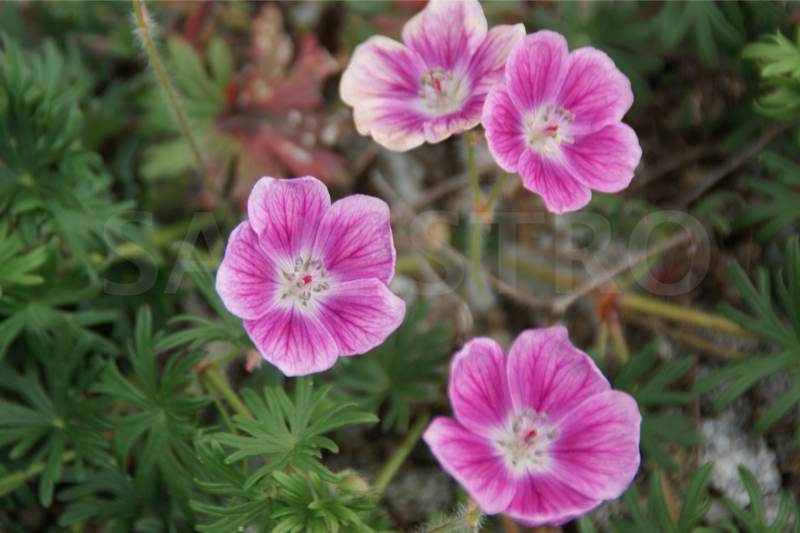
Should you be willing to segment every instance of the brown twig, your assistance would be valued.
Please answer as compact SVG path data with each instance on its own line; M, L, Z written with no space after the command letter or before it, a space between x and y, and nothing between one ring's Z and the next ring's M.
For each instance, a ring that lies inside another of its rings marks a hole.
M607 271L597 279L591 278L571 293L553 300L551 306L553 314L561 317L575 301L583 297L607 283L617 276L646 261L653 256L661 254L683 244L692 239L693 234L688 232L680 232L680 233L662 242L650 249L628 257Z
M626 192L629 193L636 192L651 182L654 181L668 173L672 172L702 158L714 155L720 152L720 148L715 145L705 145L681 151L679 154L673 154L667 156L637 177L632 181Z
M702 194L715 185L724 177L747 161L782 133L800 121L800 117L784 122L772 125L765 130L762 134L741 150L729 157L720 165L711 172L699 183L675 201L674 207L678 209L684 208L698 199Z
M629 323L661 333L681 343L694 348L708 352L715 353L731 359L740 359L745 356L740 352L697 337L689 333L679 331L661 324L655 320L633 313L622 312L620 315L621 319Z

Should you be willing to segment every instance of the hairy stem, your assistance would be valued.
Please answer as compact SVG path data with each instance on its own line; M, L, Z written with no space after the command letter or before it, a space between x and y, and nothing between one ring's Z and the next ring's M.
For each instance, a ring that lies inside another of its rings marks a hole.
M411 428L403 441L398 447L381 472L375 484L375 488L378 492L382 492L387 486L420 438L423 431L432 417L429 412L423 412L417 419Z
M180 128L184 134L189 144L204 183L212 194L226 221L232 226L234 219L222 197L218 188L211 178L210 174L200 152L199 147L189 126L187 118L180 104L175 90L167 75L166 71L156 49L151 35L152 25L144 5L144 0L133 0L137 29L137 33L140 37L144 48L157 75L162 89L167 97L170 105L174 112Z
M24 470L18 471L0 478L0 497L6 495L25 483L29 480L38 476L46 469L46 462L40 462L31 466ZM74 450L69 450L62 453L62 462L65 464L72 462L76 457Z
M474 218L471 230L471 263L476 286L479 295L482 297L485 293L481 260L482 251L481 232L481 222L478 217L484 210L484 206L482 202L480 189L475 161L473 142L473 135L469 132L465 132L464 135L467 143L470 174L474 195Z

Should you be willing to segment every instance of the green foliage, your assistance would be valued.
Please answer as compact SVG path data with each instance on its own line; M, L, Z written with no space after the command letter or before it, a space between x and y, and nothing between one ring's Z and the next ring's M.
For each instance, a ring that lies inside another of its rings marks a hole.
M192 315L179 315L172 318L170 322L193 322L201 325L197 327L184 329L169 335L160 340L156 346L157 350L167 350L188 344L190 350L194 350L214 340L226 341L242 347L249 347L253 346L244 329L242 320L229 312L225 307L215 289L215 277L207 268L206 264L202 261L192 262L182 261L186 272L194 282L197 289L220 320L221 324L217 322Z
M168 359L162 370L159 378L157 353L154 347L159 339L152 334L152 316L149 308L144 307L138 312L133 342L128 345L128 360L132 367L139 386L135 385L121 373L113 360L109 362L100 382L92 387L92 391L121 399L138 408L136 412L121 417L114 422L117 428L114 438L114 445L120 457L126 458L137 441L143 440L143 446L138 454L136 485L139 490L157 466L177 503L186 514L190 516L185 484L191 480L191 476L202 476L202 470L196 454L190 444L194 436L196 420L199 411L211 401L208 397L173 396L178 389L194 378L191 369L205 356L201 351L183 355L177 352Z
M421 332L420 328L428 314L430 302L424 301L409 308L402 325L381 345L364 356L340 361L342 368L335 375L335 384L339 399L352 397L361 408L377 414L385 402L381 426L384 431L388 431L393 427L400 433L407 431L410 415L409 402L417 400L430 400L436 397L436 387L444 381L443 367L448 357L451 344L450 328L445 324L439 324Z
M133 531L137 533L191 532L194 528L176 510L167 492L162 478L154 473L148 477L143 487L137 487L129 476L116 469L108 468L91 474L81 483L58 493L58 501L69 502L67 509L59 519L59 525L63 527L88 521L97 524L105 524L111 531L127 533Z
M688 403L692 395L686 392L664 390L684 377L694 363L693 357L684 357L668 365L661 366L645 382L639 383L643 376L652 370L657 358L658 341L653 341L638 354L632 357L620 370L613 382L614 388L628 392L637 402L642 413L641 450L666 468L673 469L677 466L669 453L658 442L665 441L687 446L692 446L702 442L702 436L692 429L692 421L688 416L680 414L674 415L655 414L649 410L668 405L680 405Z
M734 220L733 229L738 230L757 224L763 224L755 236L760 241L765 241L772 238L782 230L795 224L800 220L800 212L797 208L800 202L800 165L788 158L773 152L764 151L759 155L769 173L774 176L774 180L763 178L752 178L748 183L750 189L762 194L768 198L768 202L748 207Z
M787 120L800 115L800 32L798 32L798 42L794 43L787 39L782 33L778 32L774 35L764 37L762 42L748 45L742 52L742 57L758 62L763 83L768 92L756 102L756 108L760 113L770 118L778 120Z
M674 500L669 492L666 479L662 471L656 471L651 482L648 501L648 511L644 510L638 490L632 485L622 496L631 519L626 520L616 516L611 517L614 533L716 533L716 530L702 527L696 527L705 516L711 506L711 499L706 492L713 473L713 464L709 463L700 468L693 477L686 492L683 505L675 521L672 510Z
M699 54L709 65L715 65L719 62L720 48L727 50L736 49L744 44L745 38L742 14L737 3L724 1L718 2L682 2L674 0L666 3L660 14L662 43L665 48L672 49L681 44L691 32Z
M800 250L796 236L787 243L785 273L776 272L774 276L775 286L780 306L789 323L788 327L779 316L772 301L772 294L769 274L763 268L759 270L759 291L751 282L742 268L736 262L730 265L730 274L734 285L753 314L749 315L726 305L721 306L722 313L745 329L782 348L778 353L749 357L725 367L697 381L692 393L705 393L732 380L716 398L713 405L715 411L719 411L759 381L777 372L797 367L800 363L800 267ZM800 373L791 386L776 403L772 405L756 424L754 429L758 432L764 431L784 415L800 398Z
M781 494L781 499L777 515L770 526L767 521L762 494L754 477L750 471L743 466L739 466L739 473L750 499L750 514L735 503L731 498L724 496L723 503L735 519L744 529L748 533L784 533L788 531L787 527L792 513L792 499L784 490ZM791 533L800 533L800 505L795 500L794 504L795 512L795 518ZM730 521L722 520L719 525L729 533L738 533L742 531Z
M215 523L201 527L201 531L224 533L260 521L262 530L266 532L270 514L281 531L298 532L304 524L314 528L327 524L332 528L341 528L348 532L354 523L361 527L361 500L340 495L329 499L329 492L319 489L324 483L338 485L342 480L319 462L322 448L337 453L339 447L324 434L349 425L378 422L377 417L367 413L343 411L352 405L323 403L331 387L326 385L313 392L310 378L297 378L293 401L282 388L264 387L263 400L250 390L242 390L242 397L255 418L238 415L234 417L235 427L247 435L220 433L203 438L204 443L210 443L210 449L202 445L197 447L209 472L222 481L212 482L197 481L197 486L206 493L231 498L230 505L216 506L193 501L191 506L200 513L220 518ZM266 455L266 462L248 475L230 465L239 460ZM312 492L300 491L297 487L299 475L285 473L289 469L307 475L303 482ZM233 448L234 452L226 457L221 446ZM250 501L235 505L238 499ZM368 504L370 512L375 503ZM276 494L285 501L276 500Z
M8 217L4 217L0 222L0 299L3 295L3 288L11 286L27 286L40 284L45 281L41 276L34 273L37 269L43 265L46 259L46 249L43 245L28 250L19 231L11 229Z
M4 47L0 56L0 212L7 210L13 223L20 225L22 238L28 246L34 243L30 240L39 231L58 234L69 249L72 256L96 280L90 259L90 251L105 250L103 239L105 223L111 215L132 207L133 202L113 204L108 193L110 178L103 170L102 161L98 155L80 147L82 118L76 104L82 89L77 85L68 83L68 77L64 75L64 59L52 41L45 41L43 56L23 52L20 46L5 35L0 35Z
M108 354L116 354L118 350L117 346L101 335L89 328L94 325L115 321L118 317L115 312L107 310L84 308L100 291L100 287L92 285L90 278L79 270L73 270L62 276L58 275L62 264L57 248L51 245L45 265L41 268L41 275L46 281L42 284L30 286L17 286L9 287L6 294L0 300L0 316L5 317L0 326L0 360L4 357L11 343L24 332L27 340L32 343L39 339L50 339L53 331L65 326L80 335L91 339L95 350ZM67 310L68 307L77 307L77 310Z
M10 454L11 460L26 456L28 467L42 461L46 464L39 482L39 500L43 506L49 506L52 501L54 485L61 480L65 453L69 445L74 452L76 475L83 478L85 461L100 467L107 467L111 459L107 443L101 432L111 427L102 412L110 405L106 398L85 397L87 387L96 376L100 368L96 361L86 368L86 357L91 341L86 336L78 337L66 328L61 328L51 342L44 337L34 337L32 346L36 361L45 369L45 384L41 381L38 367L32 359L28 361L24 375L19 374L7 365L0 367L0 389L13 394L20 402L0 399L0 446L13 444ZM16 488L12 486L0 489L0 494L6 490Z

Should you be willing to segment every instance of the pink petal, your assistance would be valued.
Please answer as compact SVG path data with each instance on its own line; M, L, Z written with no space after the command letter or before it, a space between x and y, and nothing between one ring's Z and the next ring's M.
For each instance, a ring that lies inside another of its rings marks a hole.
M228 310L240 318L255 319L264 315L275 305L276 295L281 288L280 277L273 262L262 251L258 243L258 237L248 221L244 221L235 228L229 237L224 257L216 276L216 290Z
M573 145L562 145L564 164L575 179L584 185L598 191L609 193L619 192L629 185L642 154L636 134L627 124L615 123L589 135L576 137Z
M511 173L517 172L520 159L523 153L527 148L521 115L512 101L505 85L500 85L493 88L489 93L484 106L482 121L490 151L498 165L504 170Z
M536 527L544 525L560 525L586 514L601 503L601 500L592 499L573 489L561 481L561 473L555 470L551 472L525 472L517 480L515 496L504 513L520 523L530 527Z
M458 421L443 417L435 417L422 436L443 469L460 483L486 514L493 514L505 511L515 492L513 473L506 467L504 459L498 450L487 440L475 435L463 427Z
M267 204L267 196L269 188L277 179L270 177L263 177L254 184L247 200L247 209L249 221L253 230L260 235L269 218L265 208Z
M599 130L608 125L619 122L633 103L633 95L629 79L616 68L613 61L605 53L590 47L577 49L569 55L569 68L557 103L576 116L575 121L570 124L570 134L575 135L585 135Z
M336 342L323 324L307 309L302 311L293 305L284 305L255 320L244 320L244 327L262 357L275 366L287 376L299 376L323 371L332 367L337 360L338 350Z
M590 188L578 182L564 166L563 156L541 154L530 149L525 149L522 153L517 170L526 188L540 195L544 201L547 209L551 212L558 214L577 210L585 206L591 200L591 192Z
M640 462L639 444L640 438L641 414L634 399L621 391L607 391L586 400L563 417L558 424L561 433L547 450L548 457L554 461L553 470L559 472L559 478L568 485L588 497L600 500L616 499L628 488L638 469Z
M560 92L569 67L568 47L565 37L555 32L542 30L517 41L510 53L506 64L505 77L511 99L522 113L535 111L542 105L555 102Z
M451 363L448 390L451 406L458 420L473 433L489 438L496 436L498 430L506 430L513 407L510 396L506 368L508 359L501 346L491 338L475 338L466 344L454 357Z
M330 196L324 184L315 178L309 176L300 178L274 181L258 191L258 198L253 202L253 213L249 213L262 228L256 231L259 235L259 242L266 255L282 263L282 267L293 265L296 257L300 256L307 260L312 245L316 236L316 231L323 214L330 208ZM250 210L251 202L247 202Z
M385 202L377 198L358 194L349 196L334 203L319 223L318 235L313 250L313 257L322 259L331 279L339 281L360 280L375 278L387 285L393 279L396 255L391 228L389 208Z
M425 141L429 143L434 144L446 139L452 135L456 135L473 128L479 124L482 108L480 98L471 98L460 110L441 116L428 119L424 124Z
M525 36L525 29L522 23L514 25L502 25L496 26L489 30L486 38L476 52L469 66L468 77L473 80L473 95L478 96L485 95L495 85L505 83L505 67L508 56L515 43Z
M386 285L377 279L368 279L339 283L332 283L329 289L315 296L317 315L336 342L339 356L348 356L362 354L381 344L402 323L405 313L405 303L388 289Z
M375 36L357 47L348 67L341 77L340 94L343 101L354 108L354 121L360 134L371 135L376 142L392 150L405 151L420 145L424 142L423 122L430 116L420 107L419 91L420 87L419 77L428 68L420 56L402 44L382 36Z
M508 365L508 377L511 397L516 411L520 412L526 409L532 409L539 414L546 414L551 422L557 427L564 416L586 400L596 395L610 390L610 385L590 357L574 347L570 342L566 328L559 326L555 327L527 330L518 336L510 350Z
M429 68L440 67L445 71L451 70L455 72L467 67L471 58L486 38L488 25L482 9L477 0L448 1L444 0L431 0L425 8L405 24L402 34L402 39L406 46L420 55Z

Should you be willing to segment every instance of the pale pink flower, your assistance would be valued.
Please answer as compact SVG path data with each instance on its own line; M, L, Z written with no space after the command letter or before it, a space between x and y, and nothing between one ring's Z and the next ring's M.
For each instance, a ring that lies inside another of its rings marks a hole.
M559 214L581 208L589 202L592 190L608 193L618 192L629 185L642 154L636 134L620 120L634 101L630 83L605 53L590 47L581 48L569 53L565 38L556 32L540 31L517 41L510 53L505 68L505 84L493 87L487 97L482 120L489 148L499 166L505 171L520 174L525 187L542 196L548 210Z
M478 338L469 342L454 356L450 369L448 396L457 420L438 416L422 435L444 470L454 477L487 514L503 513L528 526L559 525L585 514L605 500L617 498L626 490L637 472L640 462L639 446L641 417L635 400L625 393L613 390L589 356L571 346L565 327L526 330L516 339L507 357L499 344L489 338Z
M227 309L244 320L244 326L261 356L290 377L323 371L333 366L338 357L362 354L382 343L403 321L405 303L386 287L394 275L396 252L394 247L387 204L378 198L355 194L332 204L325 184L312 177L281 180L265 177L256 183L248 200L249 219L235 228L229 238L224 258L217 274L216 289Z
M498 26L489 31L483 11L477 0L431 0L429 5L405 24L402 34L402 44L383 36L374 36L358 46L341 80L340 93L343 101L354 108L354 122L360 134L371 135L376 142L391 150L404 152L425 142L435 143L475 127L479 122L487 94L492 86L503 81L503 69L509 52L516 41L526 34L523 24Z

